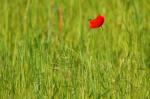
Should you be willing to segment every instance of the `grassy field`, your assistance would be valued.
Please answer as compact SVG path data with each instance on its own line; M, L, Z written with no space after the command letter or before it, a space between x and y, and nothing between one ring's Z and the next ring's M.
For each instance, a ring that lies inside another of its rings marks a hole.
M150 9L150 0L0 0L0 99L150 99ZM94 29L89 29L88 24L88 20L95 17L98 13L105 16L105 22L102 28Z

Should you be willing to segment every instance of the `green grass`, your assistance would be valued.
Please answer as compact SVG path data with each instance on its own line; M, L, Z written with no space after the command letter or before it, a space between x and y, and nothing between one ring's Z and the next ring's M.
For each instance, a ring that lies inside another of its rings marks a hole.
M0 99L150 99L150 23L150 0L0 0ZM102 28L96 29L88 29L88 19L93 18L98 14L101 14L105 16L105 22ZM59 22L58 9L60 9L62 20L62 30L59 30Z

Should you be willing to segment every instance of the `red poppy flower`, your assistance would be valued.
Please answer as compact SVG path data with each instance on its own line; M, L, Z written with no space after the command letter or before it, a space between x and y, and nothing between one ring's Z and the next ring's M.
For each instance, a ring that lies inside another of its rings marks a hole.
M89 20L89 27L92 28L98 28L102 26L104 22L104 16L98 15L96 18L96 19Z

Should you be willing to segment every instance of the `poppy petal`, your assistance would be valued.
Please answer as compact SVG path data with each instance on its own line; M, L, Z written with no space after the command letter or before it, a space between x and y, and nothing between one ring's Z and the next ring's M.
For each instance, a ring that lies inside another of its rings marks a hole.
M92 28L97 28L102 26L104 22L104 16L101 16L99 15L95 18L97 19L90 20L89 23L89 27Z

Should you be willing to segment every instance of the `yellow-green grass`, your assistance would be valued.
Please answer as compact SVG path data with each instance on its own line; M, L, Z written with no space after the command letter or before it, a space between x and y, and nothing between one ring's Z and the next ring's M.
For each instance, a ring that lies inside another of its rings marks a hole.
M150 0L0 0L0 99L150 99L150 9ZM101 14L105 16L105 22L102 28L94 29L89 29L88 24L88 19L94 18L97 14ZM62 26L58 25L62 23Z

